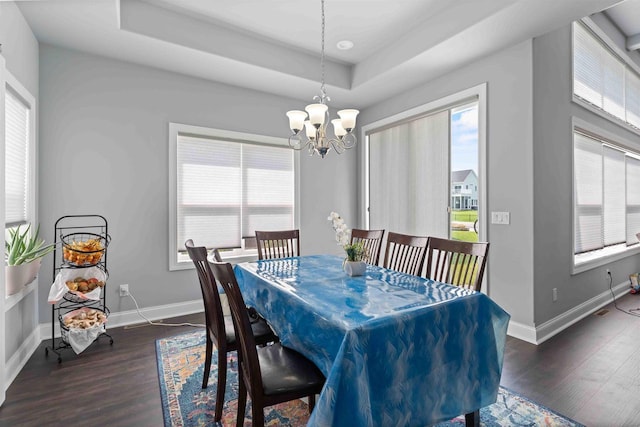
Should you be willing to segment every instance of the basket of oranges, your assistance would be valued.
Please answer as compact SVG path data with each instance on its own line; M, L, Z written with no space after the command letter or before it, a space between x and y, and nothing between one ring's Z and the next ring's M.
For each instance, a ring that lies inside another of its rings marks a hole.
M110 240L109 235L101 235L93 233L72 233L61 237L64 261L73 266L87 266L96 265L102 258Z

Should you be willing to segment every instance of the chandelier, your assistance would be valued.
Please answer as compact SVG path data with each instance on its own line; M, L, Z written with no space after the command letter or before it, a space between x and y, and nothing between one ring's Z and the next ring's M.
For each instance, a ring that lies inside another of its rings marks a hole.
M320 95L314 96L313 100L318 102L305 106L306 111L293 110L286 113L290 123L290 128L293 133L289 138L289 145L296 150L308 149L310 155L318 154L323 158L332 149L339 154L355 146L357 142L357 138L353 133L357 116L360 111L353 109L345 109L337 112L339 119L331 120L335 137L331 138L327 133L327 128L329 120L328 106L326 102L330 101L325 88L325 23L324 0L321 0L321 80Z

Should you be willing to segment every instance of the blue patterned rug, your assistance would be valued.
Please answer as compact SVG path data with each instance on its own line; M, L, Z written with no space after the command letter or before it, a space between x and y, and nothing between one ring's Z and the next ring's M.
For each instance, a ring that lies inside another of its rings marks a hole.
M198 331L163 339L156 341L157 360L165 427L176 427L209 426L214 425L215 394L217 374L216 364L212 364L208 388L204 390L201 387L205 354L205 337L203 329ZM501 387L495 404L481 409L480 413L481 425L487 427L516 426L561 426L584 427L580 424L513 392ZM308 419L308 407L301 399L265 409L265 426L305 426ZM228 355L228 373L222 422L222 426L234 426L237 408L238 377L237 372L237 357L235 352ZM464 415L447 422L440 423L436 427L464 426ZM250 405L246 411L245 426L251 426ZM214 348L213 361L217 358Z

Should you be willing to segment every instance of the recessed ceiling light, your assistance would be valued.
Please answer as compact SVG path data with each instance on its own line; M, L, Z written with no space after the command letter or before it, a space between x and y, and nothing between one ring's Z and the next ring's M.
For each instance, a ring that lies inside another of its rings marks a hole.
M352 48L353 48L354 44L352 41L348 40L342 40L337 43L337 48L341 50L348 50Z

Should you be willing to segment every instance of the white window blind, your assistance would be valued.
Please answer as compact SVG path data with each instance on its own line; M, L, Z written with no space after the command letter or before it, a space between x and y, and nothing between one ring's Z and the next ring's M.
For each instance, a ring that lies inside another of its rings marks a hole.
M292 149L193 136L177 135L177 251L184 251L184 242L191 237L197 244L212 248L241 248L243 237L255 236L255 229L291 229L294 224L294 175L293 154Z
M630 124L640 129L640 76L628 69L627 68L625 78L625 90L626 112L626 121Z
M588 137L576 132L574 138L574 193L575 207L574 211L575 219L575 254L602 248L603 244L603 193L602 172L603 168L602 153L602 145Z
M626 161L626 172L627 188L626 195L627 199L626 214L627 231L626 236L626 241L628 245L639 243L635 233L640 232L640 160L631 156L627 156Z
M640 76L608 48L605 43L598 38L583 25L577 22L573 26L574 32L573 55L574 95L590 104L635 127L640 129Z
M9 227L26 223L28 214L27 210L29 189L29 149L30 107L8 87L5 98L5 226Z
M574 193L575 255L620 245L625 246L639 244L636 233L640 232L640 194L637 190L640 186L640 161L637 154L626 151L594 136L574 131Z
M370 229L382 228L406 234L448 236L448 219L446 211L449 201L449 111L440 112L368 134L369 140Z
M626 242L625 217L626 212L625 203L625 153L617 149L607 146L603 146L603 207L604 211L603 222L603 242L604 246L608 246Z

